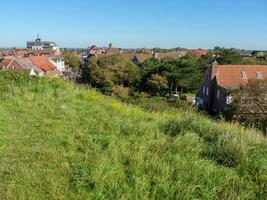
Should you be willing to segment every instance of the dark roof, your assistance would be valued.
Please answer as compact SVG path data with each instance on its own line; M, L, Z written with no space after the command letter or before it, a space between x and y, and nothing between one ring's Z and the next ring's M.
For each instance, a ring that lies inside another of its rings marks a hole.
M237 51L240 56L248 56L248 57L252 56L255 51L247 50L239 50Z

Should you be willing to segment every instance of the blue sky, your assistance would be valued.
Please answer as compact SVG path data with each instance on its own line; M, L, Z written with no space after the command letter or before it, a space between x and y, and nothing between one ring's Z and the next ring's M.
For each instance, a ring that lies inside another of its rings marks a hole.
M34 39L39 32L42 39L55 41L60 47L86 47L93 44L101 45L107 45L110 41L116 46L127 48L148 47L158 47L169 48L173 47L200 48L212 48L216 46L232 47L248 49L267 49L267 0L261 0L164 0L62 0L15 0L11 1L1 1L0 18L1 16L0 46L5 47L24 47L27 40Z

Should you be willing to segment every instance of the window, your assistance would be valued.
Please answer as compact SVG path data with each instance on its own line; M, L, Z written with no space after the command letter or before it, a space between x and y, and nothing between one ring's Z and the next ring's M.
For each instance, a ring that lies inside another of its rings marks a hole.
M221 98L220 97L220 90L218 88L217 93L217 99Z
M231 97L230 95L226 97L226 104L228 105L232 104L234 100L232 96Z
M242 70L241 75L243 79L247 79L248 77L247 78L247 74L244 70L243 72Z
M206 92L205 85L203 85L202 92L204 95Z
M209 89L210 88L206 87L206 93L207 97L209 94Z
M256 75L257 79L261 79L262 77L262 76L261 72L256 72Z

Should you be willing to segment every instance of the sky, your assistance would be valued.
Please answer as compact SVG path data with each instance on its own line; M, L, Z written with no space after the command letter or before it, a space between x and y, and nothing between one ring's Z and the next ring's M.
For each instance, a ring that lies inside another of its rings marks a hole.
M267 50L267 0L149 0L40 0L14 0L10 1L1 1L0 17L1 21L0 38L0 47L25 47L28 40L34 40L38 32L43 40L54 41L61 47L69 47L84 48L94 44L101 46L107 45L113 42L113 46L125 48L150 48L154 47L169 48L177 47L192 48L203 48L207 49L219 46L228 48L233 47L242 49Z

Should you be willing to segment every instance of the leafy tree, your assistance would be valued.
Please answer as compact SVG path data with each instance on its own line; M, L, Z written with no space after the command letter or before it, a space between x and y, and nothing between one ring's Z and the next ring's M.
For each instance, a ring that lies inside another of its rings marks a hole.
M152 73L151 78L149 78L147 83L149 87L153 93L157 94L158 97L159 95L159 93L163 90L167 89L168 87L168 82L166 78L158 74L153 74Z
M199 61L200 59L200 57L196 54L192 52L188 52L184 57L184 59L190 60L193 61Z
M167 81L168 91L169 95L172 95L174 93L178 93L178 89L181 96L185 90L193 90L197 88L202 77L201 76L199 68L198 62L186 59L180 59L176 60L172 59L168 59L170 60L161 61L160 64L149 68L145 68L148 69L142 74L141 85L140 83L140 88L149 93L154 93L155 87L154 88L151 92L151 81L152 75L158 75L152 77L156 78L158 76L164 77Z
M217 59L218 63L221 64L241 64L242 62L242 58L235 49L227 49L221 48L223 49L219 49L218 53L219 55Z
M231 117L245 124L260 128L262 128L266 129L267 127L267 80L253 80L248 83L248 84L244 86L238 91L233 92L234 101L232 105L232 109L228 112L232 114L232 116Z
M106 55L102 57L98 58L93 56L90 60L89 58L88 66L90 70L89 80L92 85L92 86L97 87L103 89L107 92L110 92L115 85L120 85L125 87L129 87L133 86L136 80L138 79L139 75L139 71L136 65L131 62L130 60L123 56L118 54L113 54L115 55Z
M65 63L69 68L77 70L80 69L81 65L81 61L80 60L76 55L75 53L69 52L65 52L64 51L63 56L65 60Z
M146 61L139 65L142 75L143 74L149 73L150 71L156 68L162 63L159 59L153 58L147 60Z

